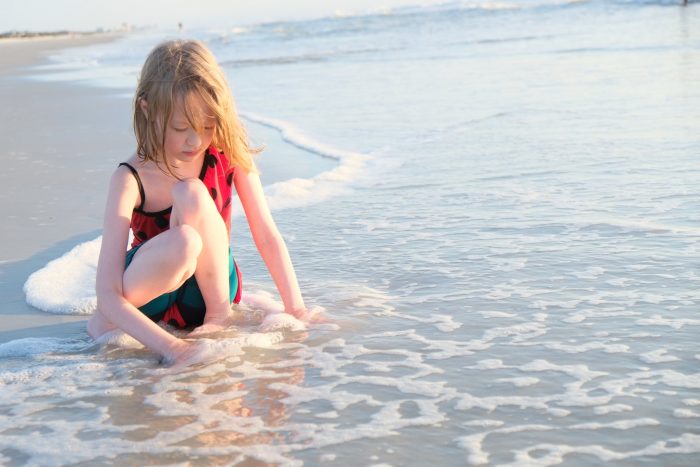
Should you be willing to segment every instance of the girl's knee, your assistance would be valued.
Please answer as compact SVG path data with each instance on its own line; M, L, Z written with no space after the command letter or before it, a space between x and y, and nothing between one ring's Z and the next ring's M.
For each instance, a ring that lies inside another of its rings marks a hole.
M173 211L174 215L171 219L171 225L186 224L198 225L202 220L208 223L216 219L221 220L218 210L208 190L201 180L197 179L188 179L177 183L173 188Z
M170 229L172 240L172 249L181 259L189 267L194 271L198 257L201 252L203 245L202 239L198 231L192 226L185 224L181 224Z
M178 206L180 210L189 208L194 209L200 209L206 202L211 203L211 198L206 187L202 181L198 179L186 179L175 184L172 190L173 204Z

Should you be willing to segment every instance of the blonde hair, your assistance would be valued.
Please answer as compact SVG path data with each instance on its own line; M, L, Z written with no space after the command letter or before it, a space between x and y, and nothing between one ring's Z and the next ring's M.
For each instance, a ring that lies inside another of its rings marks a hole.
M166 126L173 111L173 104L176 99L182 99L186 117L190 125L199 132L203 128L202 116L193 112L192 99L200 99L213 115L216 121L215 131L212 143L228 160L230 164L248 171L256 171L252 155L261 151L251 147L246 133L237 113L233 97L223 72L210 50L202 42L191 40L175 40L161 43L152 50L144 63L135 93L133 123L137 144L137 155L143 160L150 160L158 164L163 160L169 172L173 173L164 151ZM141 107L141 100L146 100L147 113Z

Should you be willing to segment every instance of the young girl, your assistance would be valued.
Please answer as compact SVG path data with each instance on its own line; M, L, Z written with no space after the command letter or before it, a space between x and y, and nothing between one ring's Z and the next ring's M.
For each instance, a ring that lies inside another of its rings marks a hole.
M171 362L185 361L194 351L193 345L172 335L155 323L161 321L181 327L198 326L201 333L219 330L227 326L232 302L238 303L241 293L240 273L231 255L229 243L233 184L243 207L256 245L275 283L287 312L297 317L304 315L305 307L286 246L271 216L252 157L253 152L235 109L233 98L223 73L212 54L202 43L195 41L170 41L157 46L149 55L142 69L134 101L134 127L137 145L136 153L117 168L111 179L106 207L102 242L97 271L97 311L87 324L89 334L95 339L118 327ZM127 252L130 228L135 236Z

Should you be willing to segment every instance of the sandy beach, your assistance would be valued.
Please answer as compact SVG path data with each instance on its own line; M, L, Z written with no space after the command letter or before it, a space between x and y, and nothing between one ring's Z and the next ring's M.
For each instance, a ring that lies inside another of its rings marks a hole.
M4 170L0 171L0 210L3 216L2 240L0 244L0 295L3 303L0 312L3 316L0 326L0 343L21 337L66 334L65 325L82 332L83 316L51 315L26 305L22 286L30 274L78 243L97 236L100 228L106 185L114 166L132 151L129 100L112 96L108 91L70 83L43 82L26 77L42 73L31 68L47 61L47 57L56 50L112 40L115 36L106 35L44 39L10 40L0 42L0 99L4 104L0 109L2 128L0 156L4 164Z

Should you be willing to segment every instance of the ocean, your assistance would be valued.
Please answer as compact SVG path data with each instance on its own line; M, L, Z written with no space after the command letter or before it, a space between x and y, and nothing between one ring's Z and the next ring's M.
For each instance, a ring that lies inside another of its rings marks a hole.
M98 346L86 334L13 340L0 346L0 463L11 465L494 465L696 465L700 449L700 225L697 208L700 197L700 5L668 1L506 1L453 2L307 20L210 29L135 32L113 42L64 51L26 77L103 87L130 99L142 61L152 46L169 37L193 37L206 41L222 64L253 142L267 147L258 160L273 215L289 247L307 305L324 310L329 322L307 325L278 314L281 302L252 242L240 208L234 213L232 248L244 275L245 296L234 327L202 345L219 359L181 370L162 366L155 355L126 337ZM79 245L31 276L25 287L29 303L47 312L89 314L94 310L94 274L100 238Z

